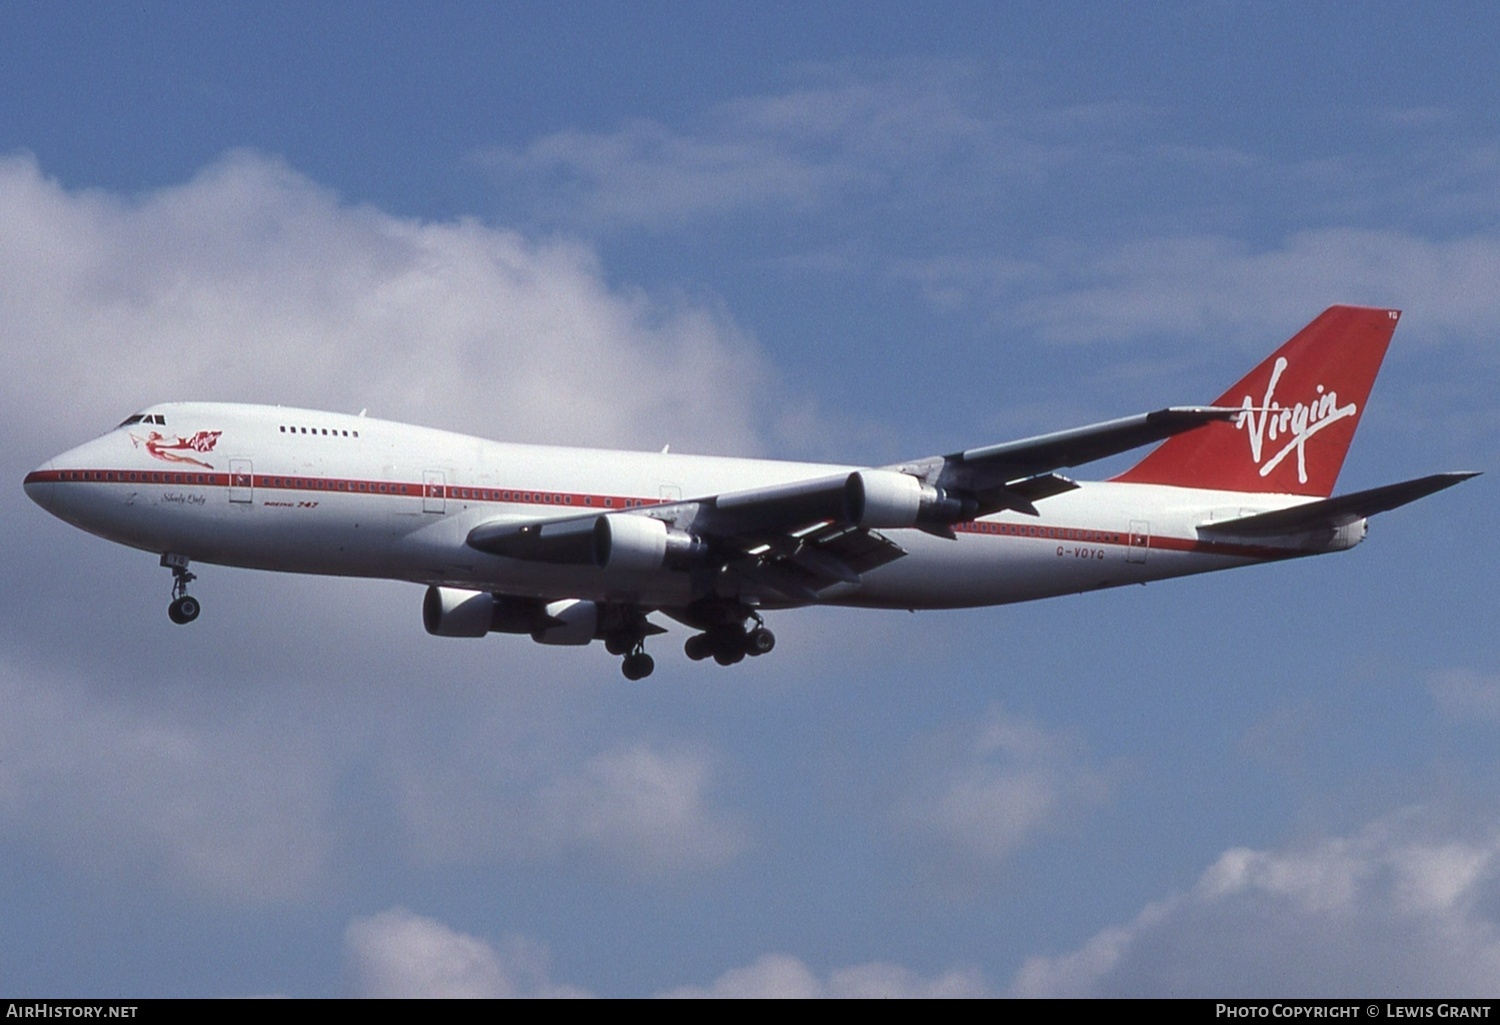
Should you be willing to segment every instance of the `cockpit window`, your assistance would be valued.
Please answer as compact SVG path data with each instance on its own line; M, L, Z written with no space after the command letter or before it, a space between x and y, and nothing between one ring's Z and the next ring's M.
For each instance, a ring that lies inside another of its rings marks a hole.
M124 419L117 427L123 427L140 423L145 423L161 425L165 426L165 419L163 414L144 414L138 413Z

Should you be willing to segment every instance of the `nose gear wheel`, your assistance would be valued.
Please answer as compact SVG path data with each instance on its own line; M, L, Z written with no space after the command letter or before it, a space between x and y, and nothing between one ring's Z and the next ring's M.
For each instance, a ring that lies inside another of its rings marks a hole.
M161 565L170 568L173 574L172 599L168 609L169 618L173 623L184 625L195 620L201 612L201 603L187 593L189 583L198 578L188 570L189 561L186 557L168 553L161 556Z

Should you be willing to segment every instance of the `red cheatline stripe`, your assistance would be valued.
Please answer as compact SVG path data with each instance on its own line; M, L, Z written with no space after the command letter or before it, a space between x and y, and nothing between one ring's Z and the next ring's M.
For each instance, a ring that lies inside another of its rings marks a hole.
M113 483L219 487L252 487L259 490L401 496L461 502L537 505L579 510L640 508L663 504L662 500L546 490L447 485L281 474L237 474L189 471L59 470L36 470L28 474L23 483ZM969 521L952 525L955 532L1010 537L1020 539L1130 547L1262 559L1284 558L1304 554L1301 550L1152 535L1147 538L1124 532L1039 524L990 521Z
M550 490L488 487L484 488L351 478L335 478L285 474L238 474L192 471L52 469L32 471L23 483L116 483L170 486L251 487L259 490L406 496L456 501L557 506L587 509L617 509L636 508L661 504L661 500L621 496L585 494Z
M1108 545L1265 559L1286 557L1305 554L1301 551L1270 546L1238 544L1154 535L1140 536L1121 531L1110 531L1019 522L971 521L953 525L957 533L977 533L1083 545Z

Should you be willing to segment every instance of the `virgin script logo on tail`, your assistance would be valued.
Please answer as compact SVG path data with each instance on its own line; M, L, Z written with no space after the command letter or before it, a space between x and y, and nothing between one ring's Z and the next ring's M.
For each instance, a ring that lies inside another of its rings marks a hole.
M1337 421L1357 415L1358 407L1354 402L1339 407L1336 392L1317 385L1317 396L1309 403L1298 402L1291 406L1282 406L1274 397L1276 386L1289 364L1285 357L1278 357L1273 367L1262 403L1257 407L1249 395L1244 396L1236 427L1247 431L1253 461L1259 465L1259 476L1266 477L1294 450L1297 454L1299 481L1306 485L1305 445L1308 439ZM1278 452L1262 462L1266 440L1276 443L1281 438L1288 438Z

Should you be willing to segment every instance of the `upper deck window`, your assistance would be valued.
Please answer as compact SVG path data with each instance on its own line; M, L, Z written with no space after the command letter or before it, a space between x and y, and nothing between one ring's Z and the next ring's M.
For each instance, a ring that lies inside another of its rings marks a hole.
M353 438L360 438L359 431L355 430L321 428L316 426L311 427L296 425L279 425L279 432L284 433L318 436Z

